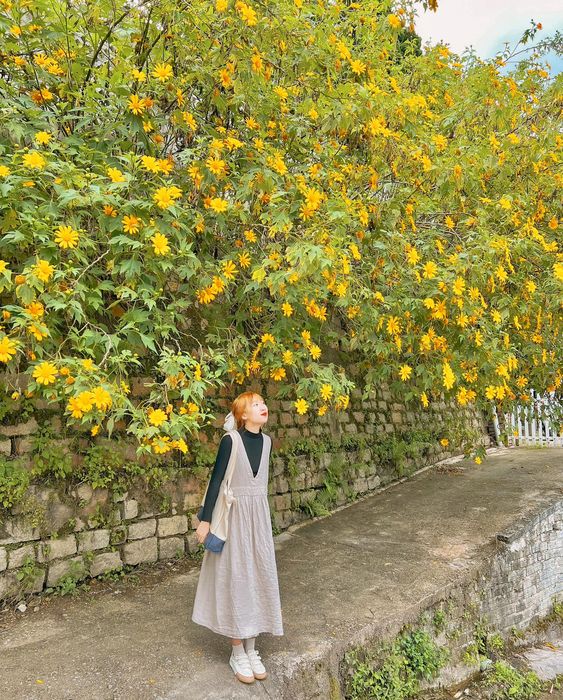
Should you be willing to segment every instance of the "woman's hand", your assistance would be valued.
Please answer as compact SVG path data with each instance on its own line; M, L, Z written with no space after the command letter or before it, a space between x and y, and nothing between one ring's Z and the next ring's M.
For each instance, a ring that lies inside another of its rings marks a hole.
M209 532L210 528L210 523L207 521L201 521L197 528L195 532L199 543L202 544L205 540Z

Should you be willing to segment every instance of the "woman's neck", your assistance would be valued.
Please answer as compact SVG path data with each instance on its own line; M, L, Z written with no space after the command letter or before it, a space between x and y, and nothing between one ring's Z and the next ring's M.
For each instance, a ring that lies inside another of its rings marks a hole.
M242 431L240 432L245 432L250 433L251 436L258 437L260 436L262 431L260 426L257 430L246 426L242 426L240 430Z

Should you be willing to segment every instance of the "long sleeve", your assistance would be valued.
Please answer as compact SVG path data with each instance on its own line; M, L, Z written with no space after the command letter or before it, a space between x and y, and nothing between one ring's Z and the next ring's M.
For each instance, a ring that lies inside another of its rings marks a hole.
M224 435L221 440L206 496L201 521L211 522L213 510L215 504L218 496L221 483L225 475L232 447L232 439L230 435Z

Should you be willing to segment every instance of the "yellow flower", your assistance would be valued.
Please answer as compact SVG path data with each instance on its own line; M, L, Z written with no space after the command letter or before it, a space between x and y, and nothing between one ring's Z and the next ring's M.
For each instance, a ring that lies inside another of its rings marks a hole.
M434 135L431 139L436 146L437 150L440 152L446 149L447 145L447 139L442 135Z
M184 439L181 438L177 440L172 442L172 446L177 449L178 449L184 453L184 454L187 453L188 449L187 445Z
M356 60L352 60L350 61L350 65L352 72L359 75L363 73L364 72L366 68L366 64L361 61L362 60L357 59Z
M174 203L174 200L180 197L182 193L180 189L174 185L169 187L161 187L153 194L153 199L159 208L165 209Z
M173 76L173 71L172 67L168 64L164 63L160 63L156 65L156 66L151 75L156 78L163 82Z
M35 324L31 324L28 328L28 332L30 333L40 342L49 335L47 331L45 326L39 326Z
M315 359L315 360L319 358L321 354L321 350L319 346L313 343L308 346L308 350L313 359Z
M329 384L323 384L320 391L322 399L326 401L332 397L333 391L332 386Z
M123 182L127 180L124 175L119 169L112 167L108 167L106 171L112 182Z
M416 265L420 258L420 256L418 252L414 246L410 246L407 252L407 261L409 265Z
M401 332L400 320L399 318L391 315L387 321L387 332L391 335L397 334Z
M8 167L4 165L0 165L0 177L6 177L11 174L9 173L11 172L9 168Z
M161 169L158 161L155 157L143 155L141 159L142 166L144 170L155 173L159 173Z
M49 281L54 271L54 268L47 260L39 259L37 263L32 270L33 274L41 280L45 282Z
M143 71L138 70L136 67L131 70L131 74L134 79L140 82L145 82L146 80L146 73Z
M72 248L76 247L79 235L78 232L71 227L67 225L60 225L56 231L55 242L62 248Z
M460 296L464 293L465 289L465 282L461 277L457 277L452 286L452 292L456 295Z
M282 309L283 313L286 317L290 317L293 313L293 307L288 302L284 302L282 305Z
M52 135L48 132L44 131L40 131L35 134L35 139L39 144L44 145L48 144L52 137Z
M285 378L286 376L286 372L285 368L281 367L283 368L277 368L271 371L271 378L275 380L275 381L279 381Z
M554 275L559 281L563 282L563 263L561 262L557 262L553 264L553 269Z
M449 445L449 439L447 438L443 438L440 440L440 444L445 447Z
M230 280L234 280L237 270L235 263L231 260L223 261L223 274L226 278Z
M228 201L223 199L219 197L216 197L211 199L209 206L216 212L221 213L227 210L229 204Z
M93 360L90 358L84 358L81 363L84 368L88 371L90 371L94 369Z
M389 16L388 14L387 20L389 24L392 28L397 29L401 27L402 23L401 19L394 14L390 14Z
M254 72L260 73L263 68L263 60L261 55L259 51L256 49L251 58L251 67Z
M510 209L512 205L511 201L508 199L504 197L503 197L499 199L499 206L504 209Z
M91 392L92 396L92 400L96 407L102 410L108 409L112 404L112 400L111 396L107 390L100 386L98 386Z
M31 316L36 319L44 315L44 307L42 303L37 301L33 301L28 306L27 304L26 309Z
M227 174L228 166L224 160L214 156L206 159L206 165L211 172L218 177L223 177Z
M215 3L216 11L219 12L223 12L227 10L228 6L228 1L226 0L216 0L216 5Z
M139 231L140 219L133 215L125 215L122 220L123 230L128 233L136 233Z
M257 23L257 16L255 10L249 5L244 2L238 0L235 3L235 7L239 14L242 20L249 26L255 26Z
M448 361L443 362L443 384L446 389L450 389L455 382L455 376Z
M96 425L92 427L90 432L92 436L96 436L99 432L100 428L100 425Z
M403 365L400 370L399 374L402 381L406 381L412 374L412 369L411 367L407 365Z
M149 410L149 422L153 425L157 427L168 420L167 414L161 409L154 410Z
M420 394L421 401L423 405L425 408L428 407L429 403L428 398L426 392L422 392L421 396Z
M550 220L548 224L549 228L553 230L556 230L558 227L558 221L557 217L553 216Z
M32 168L41 170L45 167L46 161L42 154L37 151L31 151L23 155L23 162L25 166Z
M170 248L167 237L163 233L158 232L150 239L153 243L153 247L155 254L160 255L164 255L170 252Z
M145 109L145 105L144 98L139 98L138 94L132 94L129 98L128 108L133 114L138 115L142 113Z
M9 362L16 353L17 347L13 340L8 337L9 336L4 335L0 341L0 361L5 363Z
M423 277L427 279L432 279L436 276L437 270L437 265L432 261L428 261L430 262L425 263L423 267Z
M477 464L481 464L482 461L480 457L478 455L476 458L475 456L474 462Z
M55 365L51 363L47 362L43 362L35 366L32 376L37 380L35 381L39 384L47 385L55 382L56 377L57 373L57 369Z
M306 400L302 398L300 398L294 402L294 405L298 413L301 415L306 413L308 409L308 404Z
M170 436L157 436L151 441L151 445L153 450L156 454L162 454L166 453L171 450L173 445Z
M80 418L83 416L83 412L81 403L77 397L70 397L67 406L67 410L71 412L72 417L76 418Z

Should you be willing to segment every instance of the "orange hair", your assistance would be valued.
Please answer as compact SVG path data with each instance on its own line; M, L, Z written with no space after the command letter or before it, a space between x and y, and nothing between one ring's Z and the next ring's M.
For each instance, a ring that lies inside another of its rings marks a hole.
M262 399L263 397L258 393L250 391L246 391L238 395L232 402L231 411L232 412L236 422L236 430L240 429L244 424L244 421L242 417L243 413L247 410L255 397Z

